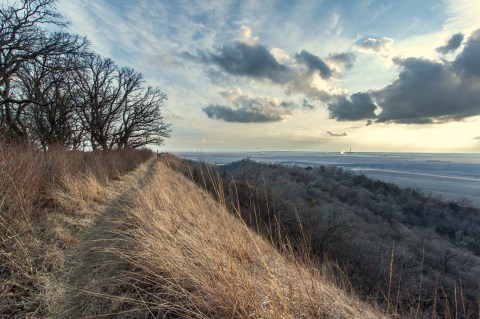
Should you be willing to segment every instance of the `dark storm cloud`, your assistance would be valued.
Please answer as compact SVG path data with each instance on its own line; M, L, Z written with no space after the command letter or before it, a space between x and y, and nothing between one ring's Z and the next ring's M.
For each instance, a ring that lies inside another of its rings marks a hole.
M382 111L378 116L377 121L382 122L411 123L421 124L426 123L438 123L455 120L459 120L471 116L480 115L480 63L479 59L480 53L480 31L476 30L468 40L463 50L453 62L445 61L439 62L418 58L411 58L395 61L402 68L398 78L389 85L371 94Z
M347 133L346 132L338 133L330 132L332 131L328 131L326 132L329 136L334 137L343 137L347 136Z
M296 54L296 60L300 63L305 65L311 72L318 71L320 76L324 79L330 78L333 74L330 68L322 59L317 56L312 54L306 50L302 50L300 54Z
M465 36L461 33L457 33L452 36L448 41L446 45L436 48L436 51L442 54L447 54L454 51L459 48L463 41L464 37Z
M271 53L263 46L259 44L249 44L241 42L236 42L230 45L225 45L217 51L219 52L207 54L203 53L200 57L201 61L207 63L213 63L217 65L227 73L240 76L245 76L260 79L268 79L276 83L284 83L288 81L288 78L292 76L292 71L285 65L279 63Z
M351 95L349 99L345 96L338 96L334 97L332 102L328 104L328 110L330 114L330 118L333 118L339 121L351 121L376 118L375 112L376 106L373 102L369 94L360 92Z
M453 64L456 71L457 72L466 77L473 77L477 79L480 78L480 28L472 33L467 42L463 50L456 58Z
M266 97L253 98L242 94L237 91L229 91L219 93L233 105L232 107L222 105L212 104L202 109L209 118L223 120L228 122L251 123L259 123L280 121L287 116L292 115L294 111L302 107L290 101L285 101L277 102L274 98Z
M378 105L382 108L382 112L379 114L378 121L383 122L412 123L420 124L446 120L450 117L454 117L455 113L459 113L460 109L457 109L459 102L463 105L469 102L465 101L460 102L465 96L459 94L463 88L459 87L458 79L449 67L442 63L416 58L410 58L396 62L402 69L398 77L394 82L382 89L374 93L374 97Z
M356 55L353 53L349 52L345 52L343 53L339 53L333 54L328 56L328 61L334 63L332 64L341 65L344 69L348 70L352 68L356 59Z

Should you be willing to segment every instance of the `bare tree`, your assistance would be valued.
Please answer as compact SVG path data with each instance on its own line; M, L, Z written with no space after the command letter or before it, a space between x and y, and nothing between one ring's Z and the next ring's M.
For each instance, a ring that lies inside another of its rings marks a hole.
M78 103L78 113L87 132L93 149L133 148L153 143L161 144L164 138L169 136L170 129L168 124L164 122L161 113L161 108L167 97L160 89L151 87L145 88L143 75L131 68L118 68L111 60L94 55L86 60L86 69L78 71L76 75Z
M33 102L24 104L29 105L23 116L28 126L30 137L44 148L54 144L58 144L75 149L79 147L82 141L84 131L80 121L75 111L75 101L71 93L74 85L74 72L82 67L78 62L84 51L76 52L57 57L46 55L39 57L35 63L25 63L18 73L19 91L23 100Z
M85 59L85 69L77 70L75 78L76 85L74 94L76 97L77 110L83 126L88 133L92 148L95 150L99 148L104 150L112 148L114 126L120 115L122 89L121 80L116 66L112 60L103 58L97 55L92 55Z
M86 40L80 41L80 37L61 33L55 33L49 36L40 27L44 24L53 24L61 27L66 24L60 15L53 10L54 0L23 0L8 6L3 4L0 8L0 102L2 117L2 126L12 137L22 140L28 138L28 127L24 121L24 112L29 105L38 101L18 97L18 86L15 82L15 78L22 67L27 63L41 63L42 57L47 56L60 56L77 50L86 44Z
M155 144L159 145L163 143L164 138L168 137L170 132L170 124L164 122L164 118L161 114L161 108L168 96L158 88L149 87L145 88L144 83L143 75L130 68L125 68L120 71L122 80L123 93L125 96L122 100L121 117L116 127L115 138L114 140L118 148L135 148L150 144Z
M118 68L111 59L104 58L87 51L88 43L86 39L63 32L48 33L42 29L42 25L49 24L62 28L67 24L54 9L55 0L21 0L0 6L0 132L8 138L20 141L34 140L45 148L54 143L59 143L72 148L77 148L88 137L93 149L133 148L152 143L161 144L170 132L170 125L164 122L160 111L167 96L158 88L146 87L143 75L130 68Z

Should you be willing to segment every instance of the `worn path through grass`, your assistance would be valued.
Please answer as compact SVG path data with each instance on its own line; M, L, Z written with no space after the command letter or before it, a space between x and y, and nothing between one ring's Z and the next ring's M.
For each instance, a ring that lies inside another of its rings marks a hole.
M79 243L67 255L66 265L58 276L58 286L51 318L90 318L107 317L124 318L135 317L136 308L146 308L139 304L138 298L133 298L136 294L135 289L128 282L126 275L129 270L128 265L119 258L114 252L117 248L125 248L127 244L120 236L123 227L121 222L125 215L125 210L128 206L132 195L148 180L154 170L156 160L152 159L143 164L134 171L121 177L119 181L114 181L106 188L105 193L101 200L90 203L90 209L94 209L96 217L91 225L78 234Z

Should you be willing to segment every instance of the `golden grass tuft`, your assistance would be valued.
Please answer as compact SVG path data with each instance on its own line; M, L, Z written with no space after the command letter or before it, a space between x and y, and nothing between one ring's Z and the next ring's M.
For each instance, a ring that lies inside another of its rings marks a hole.
M308 262L301 262L293 255L283 256L268 242L252 231L238 218L229 213L224 207L182 175L173 171L163 163L159 163L152 178L134 197L125 222L125 239L130 248L117 252L129 261L136 271L131 273L131 278L143 304L145 315L156 317L209 318L384 318L379 311L340 290Z
M62 176L61 185L52 190L52 195L55 199L57 203L66 209L78 213L78 212L86 209L90 201L101 202L105 196L105 183L103 183L91 172L86 172L85 174L78 176L66 175Z

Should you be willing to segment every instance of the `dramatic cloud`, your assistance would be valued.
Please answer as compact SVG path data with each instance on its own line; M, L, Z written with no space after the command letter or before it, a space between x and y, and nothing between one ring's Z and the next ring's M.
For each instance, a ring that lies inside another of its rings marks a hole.
M332 71L328 65L320 58L318 56L314 55L309 52L305 50L302 50L301 53L295 55L298 62L305 65L310 71L311 72L319 71L319 74L322 78L327 79L331 77L332 75Z
M339 121L351 121L376 118L375 112L376 106L373 102L369 94L365 93L355 93L348 98L345 96L336 96L331 103L328 104L328 110L330 114L330 118L333 118Z
M468 40L462 52L458 55L453 64L457 72L464 76L469 78L472 77L478 81L480 76L480 28L479 30L474 31Z
M352 68L356 59L356 55L354 53L348 52L344 52L346 53L339 53L330 55L327 60L331 63L337 66L343 67L344 69L348 70Z
M438 123L461 119L480 114L480 30L473 33L466 43L461 53L452 61L443 60L437 61L419 58L393 59L400 69L399 77L384 88L363 93L356 93L349 96L329 93L313 86L313 76L325 78L333 77L333 71L321 58L304 50L294 56L300 66L280 63L265 47L258 43L250 44L239 42L224 46L214 53L199 55L203 62L216 65L226 73L262 80L268 80L279 85L288 93L301 93L311 100L325 102L331 118L340 121L373 120L377 122L410 123ZM277 102L270 98L250 98L243 95L239 95L228 99L234 106L212 105L204 108L204 112L211 118L234 122L264 122L279 121L292 114L293 110L299 108L310 109L314 106L306 101L300 106L287 105L283 102ZM370 38L357 42L357 49L381 53L388 52L388 47L394 41L387 38ZM356 56L351 53L340 53L329 56L328 60L332 65L342 64L350 68ZM451 40L459 37L455 34L447 45L450 51L456 44Z
M473 138L476 140L480 140L480 136L477 136Z
M329 136L334 137L343 137L347 136L347 133L346 132L338 133L330 132L332 131L328 131L326 132Z
M394 41L393 39L386 37L364 37L356 42L354 46L355 49L361 52L373 52L379 54L384 57L389 56L390 52L390 48Z
M460 93L464 90L461 86L458 78L449 67L442 63L416 58L410 58L395 62L401 66L402 70L395 81L386 87L374 93L375 100L383 111L379 114L378 121L383 122L416 123L431 123L437 121L444 121L451 117L455 117L456 112L458 117L466 116L469 112L460 112L464 107L459 108L459 104L464 105L469 109L476 104L467 105L475 101L462 101L466 96Z
M378 116L377 121L382 122L411 123L439 123L447 121L458 120L471 116L480 115L480 62L478 58L480 54L480 31L476 30L470 37L464 49L453 62L444 61L439 62L418 58L411 58L394 61L401 67L401 71L397 79L384 88L371 94L382 111Z
M217 68L208 71L208 75L216 85L225 81L219 76L220 72L238 77L244 77L262 81L268 81L279 86L288 94L302 94L312 100L326 102L330 101L332 94L326 91L332 88L320 89L316 81L320 78L327 80L333 77L333 70L319 57L304 50L294 56L296 63L291 60L290 56L279 48L268 49L258 42L258 37L253 38L250 29L242 26L241 39L243 40L224 45L212 52L204 51L198 51L196 55L186 52L180 55L186 60L195 61L214 66ZM347 54L340 54L332 57L336 64L343 64L348 68L355 57Z
M447 54L454 51L459 48L462 43L464 39L464 35L461 33L457 33L452 36L448 41L446 45L436 48L436 51L442 54Z
M250 107L235 109L228 106L218 105L212 105L212 104L207 107L203 108L203 110L209 118L216 119L220 119L229 122L252 123L257 123L274 122L282 120L282 116L278 114L272 113L274 114L265 113L267 114L262 113L262 109L255 108Z
M292 72L286 65L280 64L270 52L263 46L259 44L249 44L241 42L236 42L230 45L225 45L215 53L206 54L202 54L200 58L203 62L216 64L227 73L240 76L245 76L260 79L268 79L276 83L284 83L288 81L288 78L292 76Z
M282 101L278 102L275 98L267 97L252 98L246 95L242 94L240 90L221 92L220 94L233 105L233 107L215 104L210 105L202 109L209 118L223 120L227 122L254 123L275 122L283 120L284 118L293 114L295 110L302 108L308 108L306 105L300 106L292 102Z

